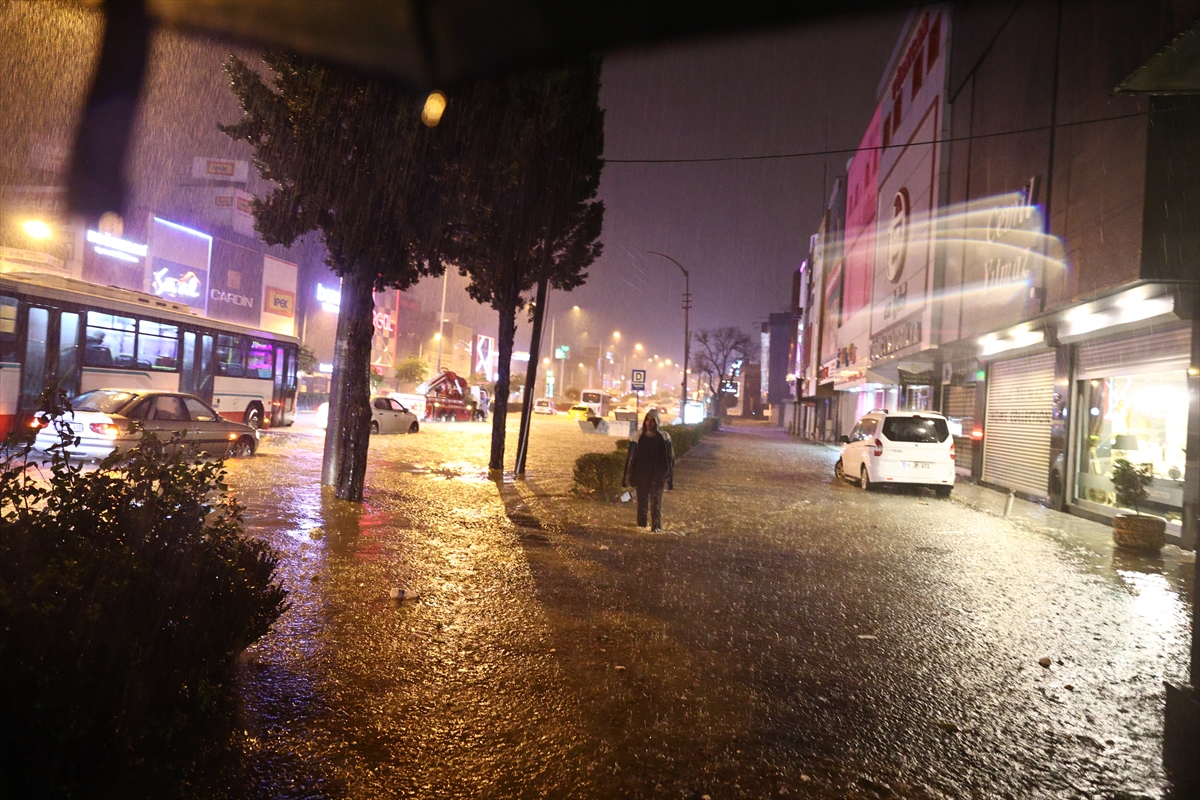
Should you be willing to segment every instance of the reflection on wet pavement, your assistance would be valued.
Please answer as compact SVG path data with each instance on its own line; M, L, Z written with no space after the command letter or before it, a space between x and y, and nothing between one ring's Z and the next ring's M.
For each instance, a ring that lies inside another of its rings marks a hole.
M764 797L1155 797L1166 789L1160 765L1162 678L1179 678L1186 663L1188 609L1177 577L1138 557L1096 558L1090 550L930 495L870 493L832 481L833 454L766 429L737 429L712 436L678 464L676 487L664 501L665 534L636 529L631 505L600 505L570 495L571 463L580 452L611 449L614 441L552 418L535 422L527 482L488 480L486 424L428 425L417 435L374 438L367 501L359 507L323 495L318 486L321 440L298 430L268 438L257 457L231 463L230 483L246 507L248 526L282 551L292 610L245 657L246 768L257 797ZM418 591L421 599L399 603L388 597L394 587Z

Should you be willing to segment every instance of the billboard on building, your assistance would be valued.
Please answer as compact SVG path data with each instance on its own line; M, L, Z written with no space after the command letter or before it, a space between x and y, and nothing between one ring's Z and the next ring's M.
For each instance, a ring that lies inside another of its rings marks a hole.
M262 293L263 259L259 252L218 238L214 239L208 302L208 313L210 317L254 327L259 325L261 311Z
M296 335L296 298L298 269L297 265L266 254L263 258L262 296L260 326L264 330L291 336Z
M143 292L148 252L147 245L88 229L85 234L85 245L82 264L82 279L101 286L111 286Z
M943 132L945 121L946 47L949 24L948 8L932 5L916 12L886 81L881 104L879 187L876 217L876 244L871 309L870 360L874 363L921 351L933 345L930 334L938 204Z
M186 304L203 314L207 314L208 285L212 250L212 237L207 234L158 217L151 218L148 248L149 255L143 291L176 302Z
M1047 275L1057 277L1064 268L1064 254L1060 239L1047 234L1045 217L1038 203L1038 179L1032 176L1025 185L1006 193L977 199L946 210L941 227L949 244L961 259L963 271L961 325L954 333L958 336L968 336L1015 324L1038 313Z
M247 181L249 173L249 163L244 160L200 157L194 157L192 167L192 177L201 180L213 180L243 183Z
M476 335L474 346L474 363L472 372L483 374L489 380L494 380L496 369L497 352L495 338L484 335Z
M249 236L256 236L251 203L254 199L253 195L239 188L232 186L204 187L205 212L203 217L212 224L231 228L237 232Z

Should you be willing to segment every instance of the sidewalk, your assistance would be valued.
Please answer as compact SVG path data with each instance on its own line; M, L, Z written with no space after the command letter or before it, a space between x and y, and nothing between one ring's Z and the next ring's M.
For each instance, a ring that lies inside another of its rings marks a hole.
M1181 550L1178 546L1169 542L1157 556L1139 556L1117 551L1113 543L1111 526L1066 513L1053 510L1034 502L1014 497L1007 519L1026 528L1051 535L1068 545L1081 546L1099 556L1111 556L1115 553L1121 557L1132 559L1141 558L1160 561L1164 573L1177 576L1190 571L1196 556L1194 551ZM955 484L951 499L978 511L1002 518L1009 495L1003 492L959 479ZM841 446L800 438L803 442L841 453Z

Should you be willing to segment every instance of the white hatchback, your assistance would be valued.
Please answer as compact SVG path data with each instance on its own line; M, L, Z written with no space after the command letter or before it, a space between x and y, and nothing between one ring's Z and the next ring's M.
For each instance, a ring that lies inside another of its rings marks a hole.
M841 437L842 453L835 467L837 477L857 482L866 490L889 484L927 485L934 489L940 497L949 497L955 481L955 449L948 422L942 415L928 412L889 412L885 410L869 413L859 421L849 435Z

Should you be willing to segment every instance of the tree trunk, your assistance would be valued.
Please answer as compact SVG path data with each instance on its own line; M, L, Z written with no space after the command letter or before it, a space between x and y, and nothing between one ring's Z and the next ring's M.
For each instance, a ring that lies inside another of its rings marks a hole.
M510 369L516 326L516 299L503 304L499 312L498 353L499 360L492 415L493 426L489 470L502 472L504 459L506 423L511 378ZM527 390L525 400L529 399Z
M373 334L373 275L354 271L343 277L340 309L337 330L322 474L322 485L335 485L337 498L356 502L362 501L372 412L369 404L371 339Z

